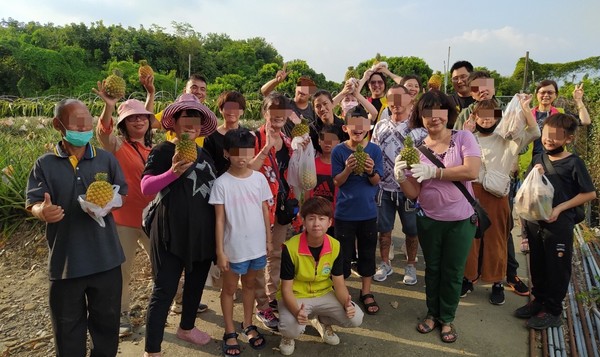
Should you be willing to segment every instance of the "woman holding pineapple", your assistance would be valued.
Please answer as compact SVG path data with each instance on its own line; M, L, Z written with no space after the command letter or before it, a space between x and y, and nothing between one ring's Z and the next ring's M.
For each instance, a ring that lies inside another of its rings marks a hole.
M98 82L98 89L94 91L105 103L101 116L96 129L96 136L102 148L111 153L116 157L124 173L129 189L128 197L123 206L113 212L119 238L126 260L122 265L122 294L121 301L120 336L126 336L132 333L132 327L129 315L130 296L129 285L131 278L131 271L138 243L142 245L146 253L150 253L150 241L141 228L142 211L154 197L142 194L140 186L141 175L152 147L152 133L151 124L155 120L153 113L145 108L143 103L137 100L128 100L122 103L118 109L117 129L120 135L114 135L112 116L119 98L114 98L107 94L104 82Z
M160 356L165 324L170 306L176 293L179 280L183 270L185 274L181 320L176 336L180 339L198 345L207 344L212 339L209 335L194 327L197 311L204 286L211 264L215 257L215 214L213 206L209 204L209 195L216 173L213 162L208 153L194 143L194 139L199 136L207 136L215 131L217 124L216 116L192 94L183 94L176 101L165 109L161 125L175 136L173 140L158 144L150 153L142 178L141 185L142 193L149 195L160 193L161 199L150 227L151 257L154 280L154 286L147 314L146 329L145 356Z
M427 316L416 326L419 333L429 333L441 325L441 341L448 343L456 342L458 335L452 323L454 319L460 296L464 268L476 229L473 208L457 186L462 184L473 195L471 183L477 176L481 162L479 145L471 132L450 130L457 115L454 106L445 94L436 90L431 90L423 95L415 105L410 120L411 128L426 128L427 134L424 140L425 150L430 151L427 157L422 151L419 156L420 163L407 163L400 154L395 161L394 174L404 193L411 200L418 198L417 230L426 265L425 277L426 289ZM411 164L409 178L404 172ZM432 161L434 158L444 164L439 166Z

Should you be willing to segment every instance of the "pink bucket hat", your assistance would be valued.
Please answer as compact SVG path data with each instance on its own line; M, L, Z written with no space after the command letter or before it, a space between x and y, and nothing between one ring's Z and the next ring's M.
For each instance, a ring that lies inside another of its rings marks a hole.
M153 113L147 110L144 103L138 100L134 99L129 99L121 104L118 108L118 114L117 125L122 121L129 116L139 114L145 114L150 116L150 124L156 119Z
M201 130L199 136L207 136L213 133L217 127L217 119L215 114L207 107L200 102L195 95L186 93L179 96L175 102L170 105L164 110L161 122L163 127L167 130L171 130L175 123L174 115L178 112L185 110L196 110L200 112L202 116L201 123Z

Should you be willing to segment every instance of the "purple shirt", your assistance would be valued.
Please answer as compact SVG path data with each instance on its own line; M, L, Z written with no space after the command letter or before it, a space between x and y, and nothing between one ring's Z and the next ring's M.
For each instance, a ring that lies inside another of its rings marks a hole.
M418 198L419 203L424 212L427 217L440 221L457 221L466 219L473 215L474 211L472 207L460 190L450 181L445 181L434 179L422 181L420 194ZM433 154L447 167L453 167L462 165L465 157L481 157L480 148L475 138L471 132L460 130L453 130L451 136L450 145L446 152L442 154ZM426 157L420 152L420 157L421 163L436 166ZM472 186L470 181L462 181L472 196L473 194Z

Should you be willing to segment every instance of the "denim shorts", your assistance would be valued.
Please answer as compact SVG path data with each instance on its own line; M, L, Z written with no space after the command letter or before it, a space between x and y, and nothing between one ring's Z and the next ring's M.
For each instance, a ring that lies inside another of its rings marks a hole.
M250 270L261 270L265 268L267 261L266 255L265 255L258 258L245 261L237 263L230 263L229 266L231 270L237 274L242 275L246 274Z
M379 190L377 197L378 212L377 221L377 226L378 232L384 233L393 231L396 213L400 216L402 227L402 232L407 236L417 236L416 213L413 202L406 198L402 192L394 192L382 190Z

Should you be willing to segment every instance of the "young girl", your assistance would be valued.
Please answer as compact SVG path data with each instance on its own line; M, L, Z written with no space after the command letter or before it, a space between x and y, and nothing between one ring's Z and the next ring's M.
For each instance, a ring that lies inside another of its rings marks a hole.
M180 339L199 345L207 344L212 339L209 335L194 327L197 312L205 282L212 262L215 258L215 215L213 206L209 204L209 196L212 185L216 177L212 159L202 148L196 146L197 156L195 163L183 158L176 148L176 142L181 139L184 132L192 140L199 136L206 136L215 131L217 124L216 116L192 94L183 94L176 101L165 109L162 119L162 126L174 134L173 142L169 141L157 145L149 155L141 183L142 193L147 195L161 193L162 198L151 225L150 241L152 246L152 254L151 259L154 278L154 286L147 314L146 329L145 357L161 356L161 345L170 304L175 296L180 275L185 271L181 320L176 336Z
M222 348L223 353L227 356L237 356L242 352L236 341L237 336L233 321L233 302L239 279L241 274L243 296L244 320L241 326L245 336L249 339L250 347L254 349L263 349L267 341L252 323L255 281L258 272L266 267L266 256L272 249L268 201L273 197L266 179L262 174L249 168L248 164L254 155L255 136L246 129L233 129L224 135L224 148L230 162L229 169L214 182L209 203L215 205L216 223L217 264L223 274L223 285L221 293L221 304L225 325Z

